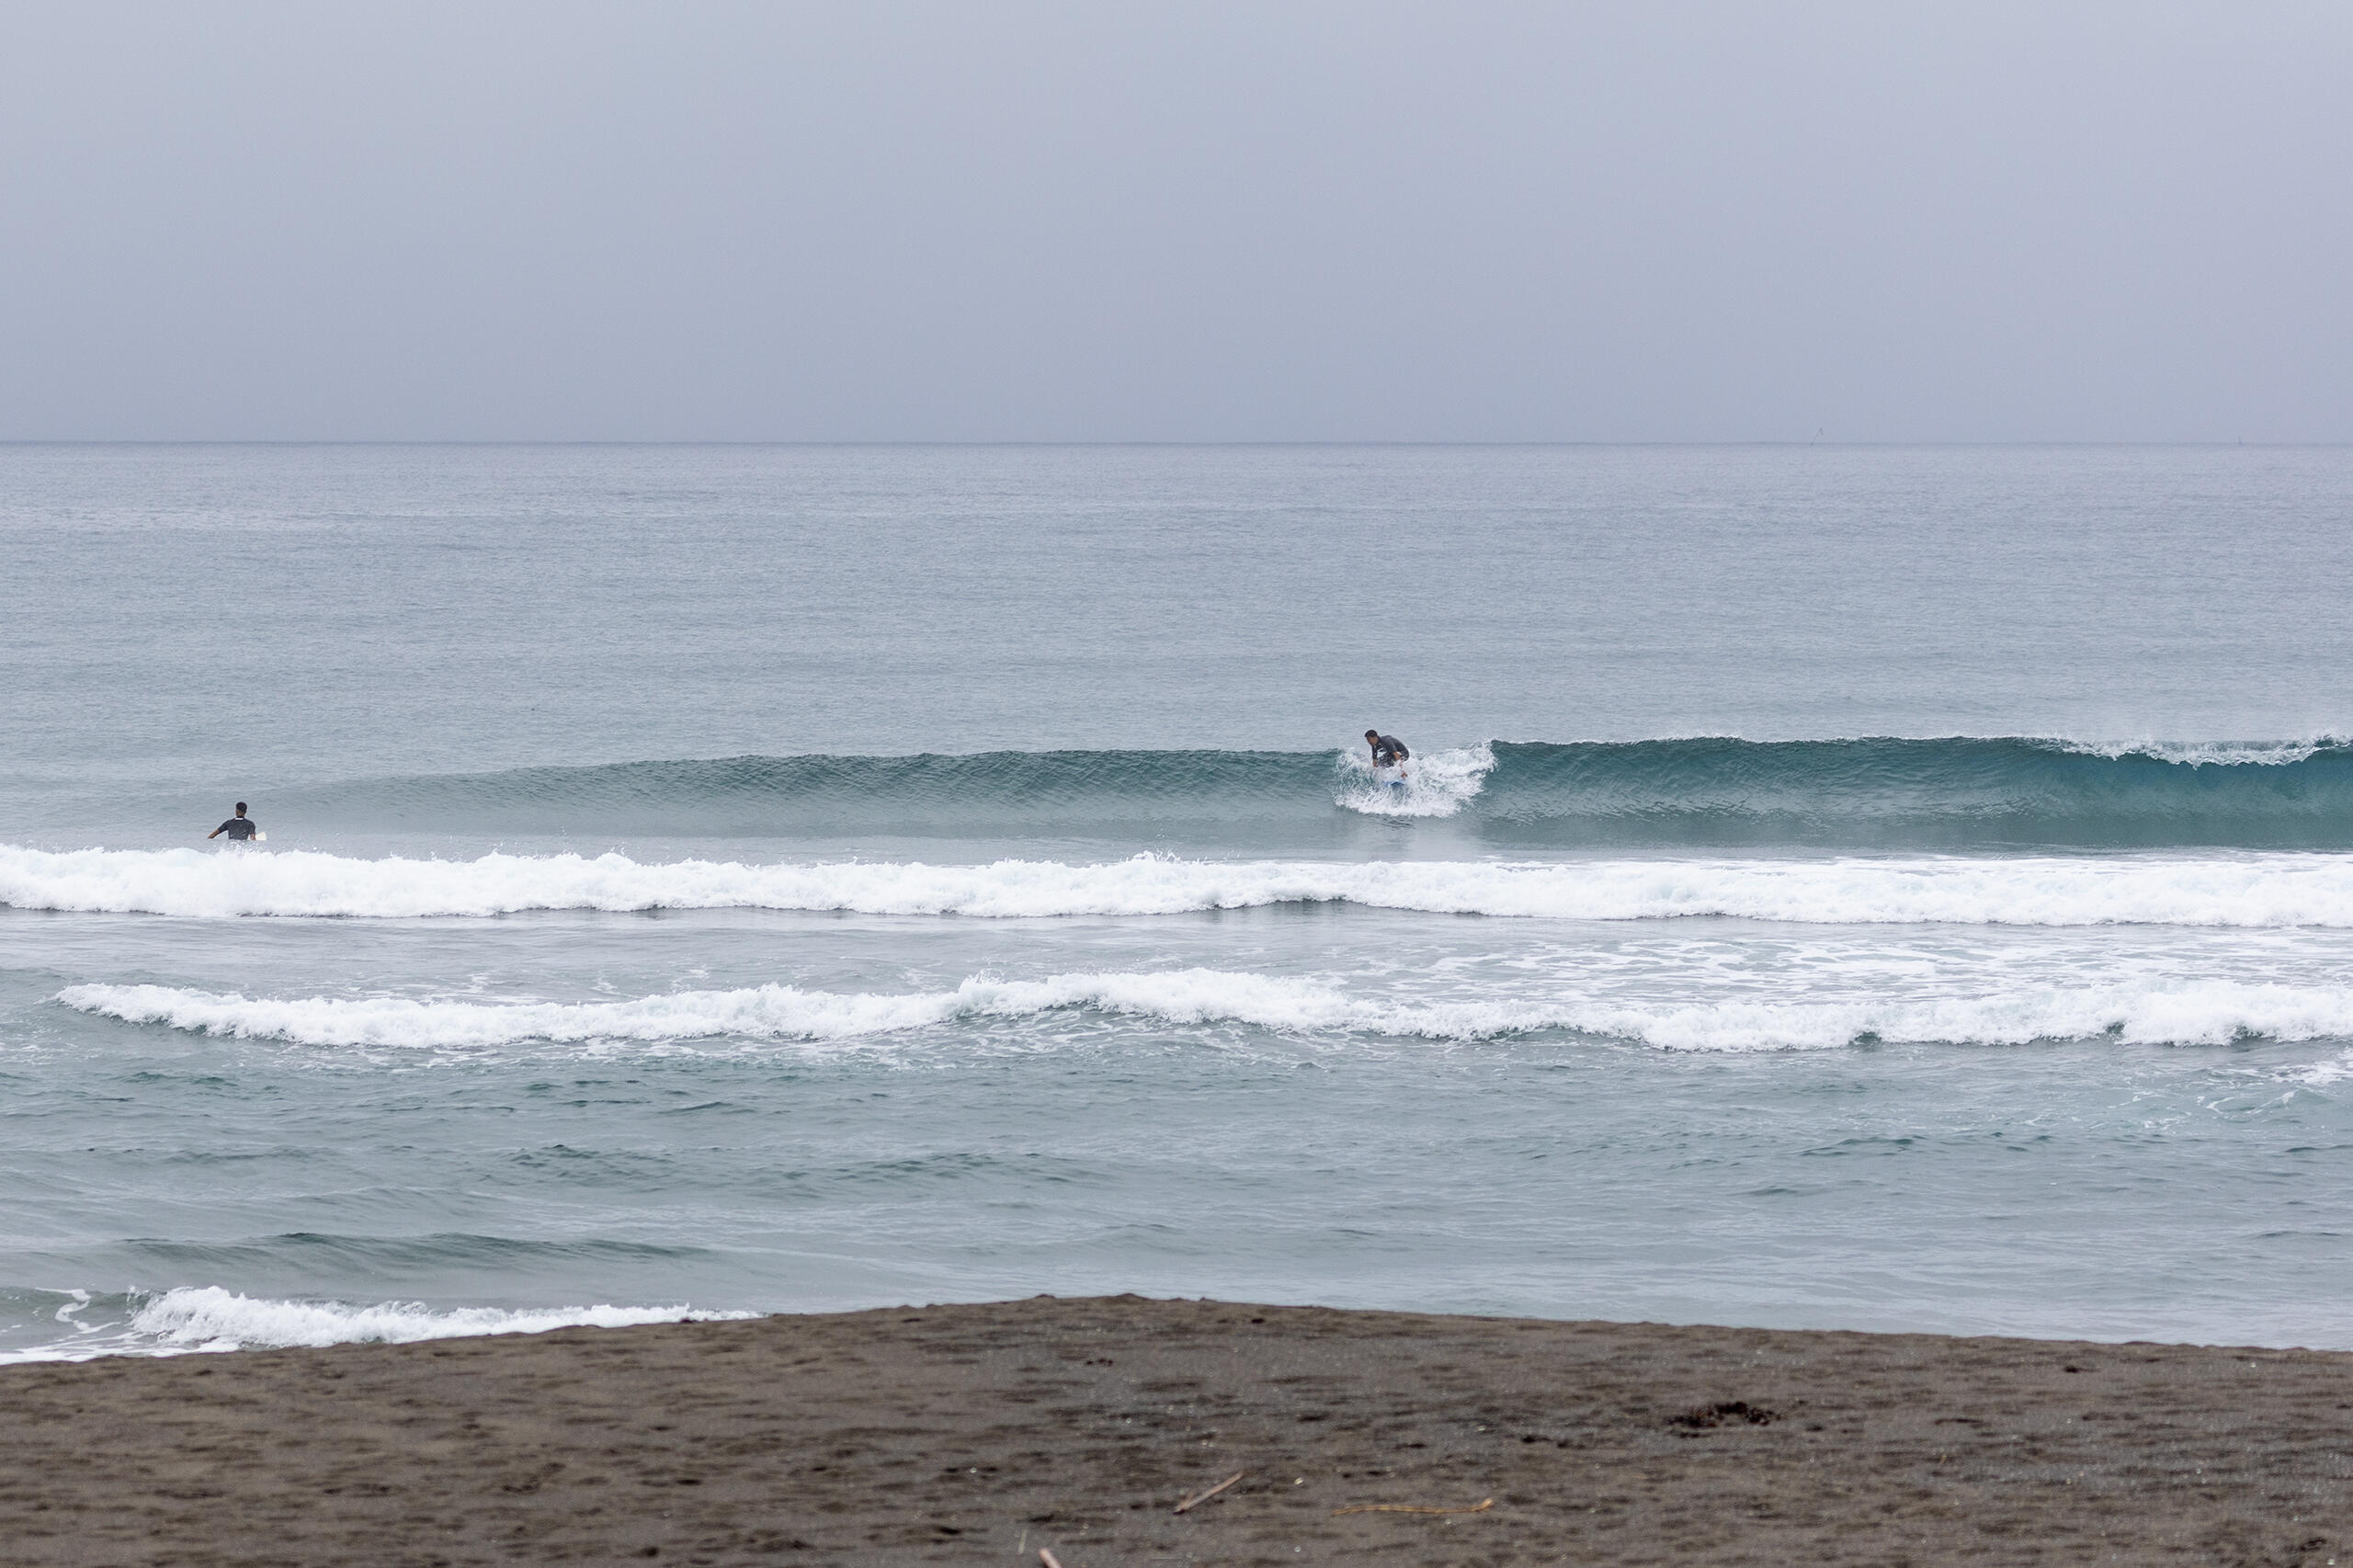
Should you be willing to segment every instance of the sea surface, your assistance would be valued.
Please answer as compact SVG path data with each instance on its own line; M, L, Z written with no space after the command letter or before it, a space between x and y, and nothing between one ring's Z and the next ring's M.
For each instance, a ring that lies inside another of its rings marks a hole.
M0 446L0 1358L213 1349L1022 1295L1120 1292L1573 1317L2353 1346L2353 449L2234 448L1056 448ZM1368 725L1413 747L1402 793L1370 775ZM204 837L243 799L268 837L244 849Z

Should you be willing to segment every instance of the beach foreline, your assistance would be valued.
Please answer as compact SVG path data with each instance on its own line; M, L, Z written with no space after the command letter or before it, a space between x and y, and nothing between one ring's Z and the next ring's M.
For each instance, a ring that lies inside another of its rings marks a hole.
M935 1306L384 1345L22 1366L2 1369L0 1530L17 1563L663 1561L886 1564L1055 1558L1069 1568L1147 1561L1495 1562L2353 1562L2353 1483L2342 1456L2353 1353L1469 1317L1119 1296Z

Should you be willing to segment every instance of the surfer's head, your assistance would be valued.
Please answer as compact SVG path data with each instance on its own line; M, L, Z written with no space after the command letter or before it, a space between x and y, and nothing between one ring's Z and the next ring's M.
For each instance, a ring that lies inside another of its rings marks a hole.
M1365 733L1365 738L1369 741L1376 741L1380 738L1378 729L1369 729Z
M247 809L246 802L239 801L235 803L234 815L241 817L246 814Z

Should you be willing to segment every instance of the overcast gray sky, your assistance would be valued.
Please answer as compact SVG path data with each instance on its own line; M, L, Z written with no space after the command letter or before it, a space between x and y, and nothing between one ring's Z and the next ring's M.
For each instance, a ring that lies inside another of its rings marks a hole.
M2353 5L2326 3L1747 4L1005 3L188 5L0 4L0 437L959 439L2353 439Z

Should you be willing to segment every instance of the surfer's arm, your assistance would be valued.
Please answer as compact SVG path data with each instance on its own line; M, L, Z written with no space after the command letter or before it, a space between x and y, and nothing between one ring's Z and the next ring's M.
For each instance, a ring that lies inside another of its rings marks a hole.
M218 837L222 829L217 828L206 835L207 840Z

